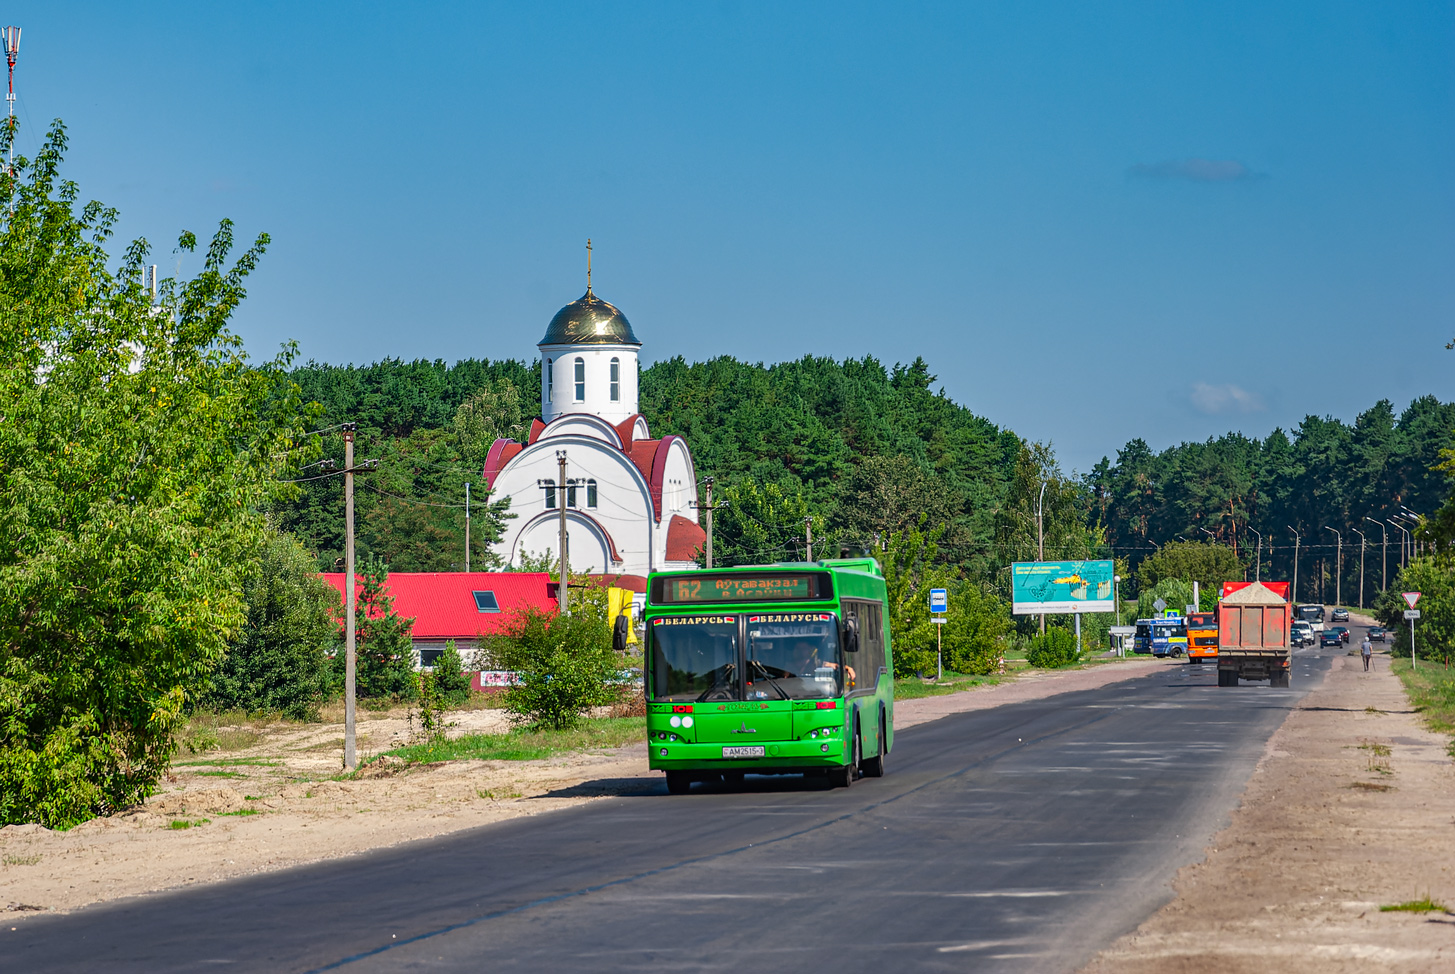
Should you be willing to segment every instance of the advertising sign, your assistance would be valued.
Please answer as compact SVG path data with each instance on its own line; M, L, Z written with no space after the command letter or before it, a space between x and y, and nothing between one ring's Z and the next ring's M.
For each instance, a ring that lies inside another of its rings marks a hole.
M1114 612L1114 563L1110 560L1055 562L1017 563L1012 566L1013 613L1018 615L1105 612Z

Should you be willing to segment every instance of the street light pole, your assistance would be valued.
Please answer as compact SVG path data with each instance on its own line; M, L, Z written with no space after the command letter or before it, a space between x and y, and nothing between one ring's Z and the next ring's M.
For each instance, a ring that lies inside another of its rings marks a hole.
M1381 527L1383 535L1383 543L1381 563L1381 592L1387 589L1387 526L1381 522L1366 516L1362 519Z
M1255 534L1257 539L1256 554L1255 580L1261 583L1261 533L1258 532L1249 525L1245 525L1246 529Z
M1299 533L1290 526L1286 527L1295 536L1295 558L1292 589L1292 601L1297 604L1298 565L1300 537Z
M1364 572L1366 539L1364 533L1356 529L1349 529L1361 537L1360 558L1360 576L1359 599L1359 607L1364 609Z
M1325 526L1325 529L1335 533L1338 540L1336 560L1336 605L1342 605L1341 592L1342 548L1342 537L1339 531L1331 527Z
M1395 527L1401 534L1401 568L1404 568L1406 564L1405 551L1406 540L1408 533L1403 526L1392 520L1387 520L1388 525Z

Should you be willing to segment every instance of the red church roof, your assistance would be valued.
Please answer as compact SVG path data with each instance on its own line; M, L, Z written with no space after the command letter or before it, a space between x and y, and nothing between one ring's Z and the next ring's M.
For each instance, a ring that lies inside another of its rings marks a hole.
M556 587L546 573L507 572L493 573L482 572L418 573L395 572L388 575L385 588L394 598L394 612L402 618L414 618L412 633L415 640L471 640L482 634L494 634L517 610L528 607L553 610L558 604L553 596ZM345 580L344 573L324 573L320 576L340 594L341 604ZM474 592L492 593L498 611L481 611ZM362 589L362 581L356 583L356 592Z
M668 528L665 556L666 560L679 562L694 561L705 545L706 533L697 523L680 515L673 515Z

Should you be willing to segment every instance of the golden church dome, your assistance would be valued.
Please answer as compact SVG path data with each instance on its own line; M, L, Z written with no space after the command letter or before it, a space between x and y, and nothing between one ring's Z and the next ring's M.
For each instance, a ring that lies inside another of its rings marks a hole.
M613 305L595 296L588 286L588 291L579 299L563 307L552 319L543 338L537 345L588 344L620 344L640 346L625 315Z

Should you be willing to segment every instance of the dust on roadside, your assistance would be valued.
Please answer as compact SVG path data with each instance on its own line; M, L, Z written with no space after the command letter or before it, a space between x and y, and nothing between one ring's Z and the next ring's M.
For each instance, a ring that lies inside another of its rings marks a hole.
M1455 917L1444 913L1381 912L1380 907L1428 898L1455 906L1455 768L1446 753L1446 739L1423 728L1383 656L1366 675L1357 656L1338 657L1321 687L1307 695L1271 739L1228 827L1216 835L1204 861L1181 870L1174 881L1175 899L1096 958L1082 974L1137 974L1159 972L1239 974L1349 971L1434 972L1455 969Z

